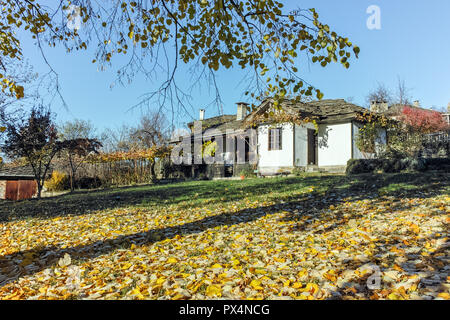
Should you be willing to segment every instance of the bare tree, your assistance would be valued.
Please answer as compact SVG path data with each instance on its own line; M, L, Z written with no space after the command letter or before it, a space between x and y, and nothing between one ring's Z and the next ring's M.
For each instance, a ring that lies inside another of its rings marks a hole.
M397 79L397 85L395 90L391 91L384 83L378 82L377 87L368 94L366 98L366 102L367 102L369 106L372 101L381 102L386 102L391 105L393 104L410 105L411 103L411 98L410 93L411 89L406 86L405 80L404 80L399 77Z
M169 137L168 123L166 118L163 113L157 112L155 111L151 111L145 114L140 118L140 122L138 126L135 130L132 135L135 139L139 140L144 147L149 148L156 145L160 145L166 143Z
M63 161L70 171L70 183L71 191L74 191L75 185L75 179L78 169L82 166L83 162L89 154L98 150L102 145L95 137L95 129L90 121L76 119L73 121L69 121L60 126L59 133L59 137L62 141L62 146L61 151L59 154L59 158Z
M173 130L170 137L171 140L176 140L180 138L185 136L190 135L191 132L188 130L184 128L178 128L174 130Z
M397 88L395 98L395 103L397 103L403 105L411 105L410 88L407 87L404 80L399 77L398 76L397 83Z
M138 126L135 130L132 135L133 140L137 140L140 141L141 146L145 148L159 148L166 145L168 141L170 136L168 128L168 123L166 117L161 113L153 111L146 114L141 117L140 122ZM151 172L152 180L156 180L155 165L155 159L150 160L150 168Z
M0 90L0 116L3 121L8 121L17 116L21 117L21 111L31 103L34 103L38 95L36 91L38 75L32 71L34 70L27 61L17 61L4 56L3 60L3 64L0 68L0 73L7 71L9 74L9 81L13 81L14 83L23 87L25 91L23 99L17 99L16 95L12 92L3 90Z
M393 99L391 91L387 88L385 84L378 82L376 88L370 92L369 93L366 98L368 105L370 105L372 101L381 102L386 102L390 104L393 102Z
M131 139L132 133L136 130L128 125L124 124L122 126L114 128L109 128L105 129L101 135L100 140L102 143L104 152L125 151L129 151L135 149L137 146L137 141Z
M80 138L88 138L92 139L97 138L96 134L96 130L94 126L91 121L88 121L80 119L74 119L76 120L66 122L60 125L58 129L58 133L59 137L63 140L70 140Z

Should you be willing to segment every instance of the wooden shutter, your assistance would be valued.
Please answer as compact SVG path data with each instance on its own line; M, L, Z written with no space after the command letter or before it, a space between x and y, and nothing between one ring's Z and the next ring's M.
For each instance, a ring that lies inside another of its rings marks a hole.
M277 150L282 150L282 128L277 128L277 138L278 136Z
M268 150L271 151L272 149L272 129L269 129L268 134Z

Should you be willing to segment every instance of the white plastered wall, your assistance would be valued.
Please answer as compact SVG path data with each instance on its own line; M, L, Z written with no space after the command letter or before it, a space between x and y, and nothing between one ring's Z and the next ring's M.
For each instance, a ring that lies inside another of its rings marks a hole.
M319 124L318 145L318 166L335 166L346 165L348 160L352 158L352 122L336 124Z
M276 126L268 125L258 126L258 163L259 171L263 174L271 174L276 173L279 169L293 166L294 153L293 140L293 124L283 124L275 127L282 127L282 150L268 150L268 129Z

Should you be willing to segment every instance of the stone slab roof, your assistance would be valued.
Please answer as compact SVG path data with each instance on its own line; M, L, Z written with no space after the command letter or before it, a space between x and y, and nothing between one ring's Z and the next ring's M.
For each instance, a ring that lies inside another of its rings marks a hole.
M369 111L369 110L348 102L343 99L328 99L324 100L307 102L295 102L292 100L285 101L282 105L284 109L289 112L298 112L305 116L312 116L317 117L319 123L330 123L351 120L355 118L357 114L361 114ZM244 128L244 120L236 120L236 115L223 115L202 120L202 127L203 131L210 129L217 129L225 133L227 129L231 129L235 130ZM271 99L267 99L262 102L256 113L265 111L270 105ZM194 122L189 122L188 126L192 131L193 129ZM251 119L252 114L250 114L245 120Z
M203 132L208 129L216 129L224 133L228 130L236 130L244 128L243 125L244 120L236 120L236 115L221 115L223 116L218 116L202 120L202 128ZM193 125L194 127L194 122L187 123L187 125L191 131L194 130ZM172 143L179 142L184 137L177 137L179 138L169 141ZM193 134L190 135L193 136Z
M328 99L326 100L315 101L307 102L291 103L287 102L287 106L299 112L307 114L318 117L321 120L332 119L337 121L341 118L344 119L357 114L367 112L369 110L364 108L348 102L343 99Z
M15 179L21 178L26 179L34 179L34 174L32 168L29 166L22 166L20 167L4 167L0 169L0 180Z
M236 125L242 123L242 121L237 121L236 119L236 115L221 115L223 116L218 116L206 119L201 121L203 130L205 130L211 128L220 128L224 127L233 126L233 123L236 122ZM186 125L191 129L193 129L194 123L195 122L191 122Z

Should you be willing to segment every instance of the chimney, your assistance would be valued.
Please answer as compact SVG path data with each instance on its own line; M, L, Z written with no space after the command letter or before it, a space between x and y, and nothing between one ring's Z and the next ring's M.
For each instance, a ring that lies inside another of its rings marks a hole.
M373 100L375 101L371 101L370 107L370 111L372 112L379 113L383 113L387 111L389 107L387 102L381 101L377 101Z
M244 102L238 102L237 105L237 113L236 120L242 120L246 117L247 113L247 108L248 104Z
M450 113L450 103L449 101L447 108L447 113Z
M419 100L416 100L413 102L413 106L417 108L421 107L420 106L420 104Z
M204 119L205 111L204 109L200 109L199 118L200 121L203 121Z

